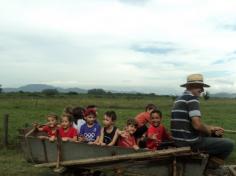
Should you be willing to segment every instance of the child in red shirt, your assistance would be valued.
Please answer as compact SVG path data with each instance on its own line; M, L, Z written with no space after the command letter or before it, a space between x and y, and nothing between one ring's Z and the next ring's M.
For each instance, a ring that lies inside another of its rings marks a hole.
M34 126L37 130L43 132L47 133L47 136L39 136L40 139L49 139L51 141L55 141L57 132L57 126L58 116L54 114L50 114L46 116L47 120L47 124L46 125L40 126L39 124L35 123Z
M120 136L118 142L118 146L128 148L134 148L135 150L139 149L139 148L136 142L134 135L133 135L137 129L137 122L133 119L128 119L127 121L127 125L124 131L120 132Z
M60 137L61 137L62 141L77 141L77 131L74 127L73 129L72 123L73 124L72 116L68 114L64 114L63 116L62 114L61 121L61 127L58 129Z
M160 144L164 141L167 140L171 140L171 137L167 132L165 128L161 123L162 118L162 114L161 111L157 110L153 110L150 115L151 119L151 124L148 129L147 132L147 148L154 150L159 149Z

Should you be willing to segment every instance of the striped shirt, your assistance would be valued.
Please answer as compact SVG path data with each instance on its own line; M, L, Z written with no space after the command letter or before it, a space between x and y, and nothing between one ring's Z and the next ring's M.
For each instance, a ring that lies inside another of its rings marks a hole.
M199 132L194 129L192 125L191 118L196 116L201 117L201 114L199 106L199 101L197 96L192 95L190 91L185 91L182 96L178 97L174 103L171 114L171 130L173 138L176 142L183 142L192 143L190 144L197 142L199 139Z

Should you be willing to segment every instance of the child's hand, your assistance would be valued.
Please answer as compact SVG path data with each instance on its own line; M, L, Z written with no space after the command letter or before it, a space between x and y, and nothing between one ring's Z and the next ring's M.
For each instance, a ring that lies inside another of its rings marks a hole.
M69 141L69 138L68 137L64 137L60 139L62 139L62 141Z
M138 145L134 145L133 147L136 151L137 149L138 151L139 147Z
M157 134L152 134L150 137L150 139L155 140L157 140Z
M52 142L53 142L57 139L56 138L55 136L51 136L50 138L49 136L49 141Z
M78 138L78 142L82 142L86 140L84 138L83 136L79 136Z
M32 125L34 128L38 128L39 126L40 125L36 122L32 123Z
M120 136L124 138L128 138L128 133L124 131L121 131Z
M99 144L102 146L106 146L106 143L103 142Z

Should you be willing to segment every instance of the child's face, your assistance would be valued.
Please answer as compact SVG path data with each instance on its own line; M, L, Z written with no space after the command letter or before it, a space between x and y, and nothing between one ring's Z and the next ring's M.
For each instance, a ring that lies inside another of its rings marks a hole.
M136 132L137 128L137 127L131 124L132 125L128 125L126 128L126 131L130 134L132 135Z
M62 117L61 122L61 124L62 128L66 129L70 127L71 125L71 123L67 117Z
M105 127L109 127L109 126L113 125L113 123L112 118L105 115L104 116L103 123Z
M86 116L86 122L90 125L94 124L94 123L96 120L96 116L92 115L94 114L88 114L90 115Z
M160 125L161 121L161 119L162 119L158 113L155 113L151 114L151 121L153 126L158 127Z
M52 117L48 117L47 119L48 123L48 126L51 127L55 127L57 123L57 122L56 118Z

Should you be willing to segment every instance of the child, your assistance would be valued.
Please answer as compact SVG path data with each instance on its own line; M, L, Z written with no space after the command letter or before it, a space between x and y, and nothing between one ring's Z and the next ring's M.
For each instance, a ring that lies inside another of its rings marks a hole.
M118 132L119 130L114 125L117 117L115 112L113 111L108 111L104 114L104 118L103 122L104 126L101 130L101 135L99 139L99 144L102 145L113 146L115 145L118 138Z
M59 131L59 134L63 142L64 141L77 141L77 132L75 128L73 128L72 123L73 123L72 118L73 117L68 114L63 114L61 118L61 126L58 131Z
M51 141L55 141L56 137L57 127L58 116L55 114L50 114L46 116L47 120L47 124L41 127L36 123L35 122L34 127L39 131L41 131L47 133L47 136L39 136L39 138L44 139L49 139Z
M138 126L137 130L134 135L136 139L137 138L141 138L145 132L146 132L148 128L147 126L150 122L150 113L154 110L158 108L153 104L148 104L145 109L145 112L143 112L139 114L135 117L136 123L137 121Z
M86 123L82 125L80 130L80 134L82 137L84 141L88 142L88 144L99 144L99 140L101 128L99 124L96 121L96 112L92 109L87 109L85 112L85 119Z
M76 107L72 109L73 123L73 127L77 129L78 136L80 134L80 130L82 125L86 123L84 119L84 112L85 112L84 108L80 107Z
M127 125L124 131L120 133L120 137L118 141L118 146L129 148L135 148L133 149L138 150L139 148L137 144L136 145L136 141L135 138L133 134L134 134L137 128L137 122L133 119L128 119L127 121Z
M160 149L160 144L165 140L171 140L171 137L167 132L165 128L161 123L162 118L162 114L161 111L157 110L155 110L151 112L151 124L147 131L147 148L154 150L159 149Z

